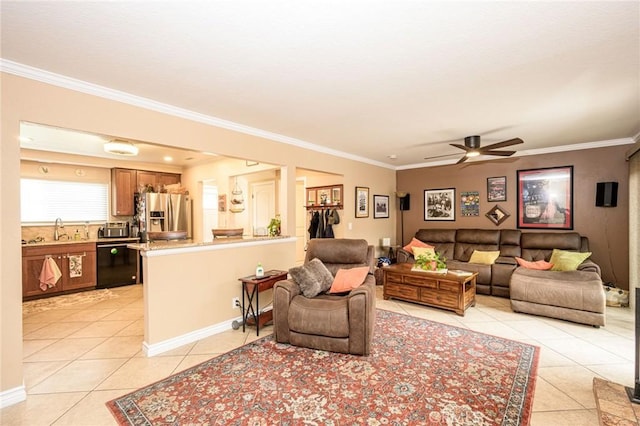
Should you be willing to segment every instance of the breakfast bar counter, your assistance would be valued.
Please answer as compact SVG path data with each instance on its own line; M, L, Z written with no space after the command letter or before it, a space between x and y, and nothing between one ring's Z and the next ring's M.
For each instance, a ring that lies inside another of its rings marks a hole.
M143 351L148 356L153 356L223 331L231 330L233 321L242 321L242 311L232 301L242 294L242 286L237 278L255 273L256 266L259 262L267 269L286 271L295 264L296 242L298 238L282 236L249 238L217 239L211 242L200 242L188 240L157 241L148 243L128 244L129 248L139 250L143 266L144 318L144 336ZM260 295L261 309L271 303L272 290Z

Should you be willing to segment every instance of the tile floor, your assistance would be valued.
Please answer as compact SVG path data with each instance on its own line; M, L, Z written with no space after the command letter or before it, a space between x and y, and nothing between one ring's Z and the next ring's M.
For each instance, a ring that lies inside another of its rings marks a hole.
M0 411L0 425L114 425L115 421L104 405L107 401L182 370L255 339L255 329L227 331L152 358L145 357L141 351L143 336L143 306L141 285L111 289L118 297L88 305L74 306L24 316L24 374L28 399ZM593 377L600 377L627 386L633 385L634 365L634 316L629 308L607 308L607 326L599 329L557 320L515 313L510 310L508 299L478 295L477 306L469 309L464 317L445 311L414 304L382 299L382 288L378 287L378 307L541 346L541 352L531 425L599 425L592 388ZM261 336L271 332L267 326Z

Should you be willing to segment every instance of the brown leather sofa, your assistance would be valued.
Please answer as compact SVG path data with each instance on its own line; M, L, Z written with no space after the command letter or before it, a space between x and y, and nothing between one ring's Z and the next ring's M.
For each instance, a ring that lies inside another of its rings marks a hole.
M534 231L524 232L512 229L420 229L415 233L415 238L435 247L436 251L445 255L448 269L460 269L478 272L477 285L477 293L505 297L510 297L510 285L511 277L517 266L516 257L520 257L527 261L548 260L554 248L564 250L585 252L589 251L588 239L575 232L538 232ZM500 251L500 256L493 265L472 264L468 262L474 250L487 251ZM600 267L588 258L579 266L579 270L593 271L600 275ZM398 262L414 262L413 255L403 249L399 249L397 255Z
M554 249L581 252L589 252L588 239L575 232L523 232L519 230L447 229L422 229L415 233L415 238L434 246L436 251L445 255L448 269L460 269L478 272L477 285L477 293L510 297L513 311L552 317L592 325L597 327L605 324L606 299L602 285L600 267L588 258L582 262L575 271L548 271L526 269L518 266L515 257L519 257L528 261L549 260ZM493 265L483 265L467 263L474 250L491 251L500 250L500 256ZM399 262L414 262L413 256L407 251L400 249L397 257Z
M273 308L274 338L277 342L330 351L360 355L366 355L370 353L376 315L375 304L374 251L374 247L369 245L366 240L346 239L311 239L308 245L305 260L305 264L318 257L334 277L339 269L346 269L365 266L369 267L369 272L363 284L346 294L320 294L312 298L305 297L301 292L299 285L291 279L277 282L274 287Z
M597 327L605 325L606 296L603 290L600 267L587 258L575 271L544 271L527 269L519 267L513 273L510 280L510 292L511 306L514 311L556 318L591 325ZM553 248L572 251L588 252L588 240L576 233L523 233L521 239L522 259L533 261L550 259Z

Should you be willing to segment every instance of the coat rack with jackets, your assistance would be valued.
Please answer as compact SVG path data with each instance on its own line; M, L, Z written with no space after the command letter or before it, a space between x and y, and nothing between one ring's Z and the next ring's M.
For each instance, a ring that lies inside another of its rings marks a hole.
M310 211L310 224L308 229L309 235L309 239L318 238L334 238L333 226L341 223L337 209L329 208L322 208L324 209Z
M306 188L306 209L310 212L309 226L308 230L310 239L317 238L334 238L333 226L338 224L340 220L338 210L343 208L342 201L343 187L342 183L334 185L311 187Z

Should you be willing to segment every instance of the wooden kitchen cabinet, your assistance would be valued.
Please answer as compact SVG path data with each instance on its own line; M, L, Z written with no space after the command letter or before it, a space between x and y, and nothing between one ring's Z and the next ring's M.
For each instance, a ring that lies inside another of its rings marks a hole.
M69 244L30 246L22 248L22 275L23 299L25 300L62 294L73 291L96 288L96 243L70 243ZM45 260L49 256L54 259L62 274L55 286L44 291L40 289L39 277ZM70 256L78 256L81 260L81 271L76 270L74 275L70 263Z
M117 216L131 216L135 215L134 195L140 188L150 185L155 189L168 185L179 183L181 182L181 175L177 174L130 169L114 168L112 171L112 215Z
M134 199L134 195L137 189L137 170L114 168L112 171L112 200L111 204L112 208L112 214L115 216L133 216L135 212Z
M158 183L158 177L156 172L145 171L137 170L137 183L138 187L145 187L150 184L154 189Z
M161 187L173 184L180 183L181 179L181 175L179 174L145 171L139 170L137 172L137 181L138 187L150 185L157 190L159 186Z
M163 186L177 184L181 182L181 175L179 174L165 173L159 173L158 178L158 183Z

